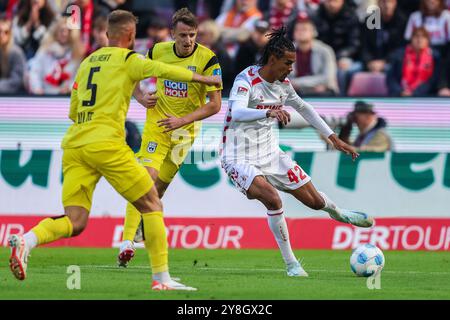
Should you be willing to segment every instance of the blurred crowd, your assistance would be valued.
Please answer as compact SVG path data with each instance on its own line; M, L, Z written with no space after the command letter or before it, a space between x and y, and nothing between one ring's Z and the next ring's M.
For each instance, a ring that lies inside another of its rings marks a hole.
M78 66L84 57L107 44L106 30L108 13L115 9L131 10L139 17L138 32L135 50L144 54L154 43L171 40L170 16L176 9L187 7L198 16L200 21L197 42L211 48L216 54L223 68L224 92L226 97L236 74L259 59L260 50L268 41L266 34L284 25L297 50L297 58L290 79L295 89L304 96L450 96L450 0L185 0L72 0L0 0L0 94L64 95L69 93Z

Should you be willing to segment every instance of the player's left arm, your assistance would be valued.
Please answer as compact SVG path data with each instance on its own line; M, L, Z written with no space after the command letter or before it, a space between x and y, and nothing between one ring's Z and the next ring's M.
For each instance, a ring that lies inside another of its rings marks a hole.
M291 88L286 104L293 107L299 114L315 128L325 137L330 141L334 148L347 154L352 156L352 159L355 160L359 155L354 147L348 144L341 140L325 122L309 103L306 102L298 96L294 89L290 86Z
M167 118L158 121L160 127L165 127L164 132L168 132L177 129L193 122L202 120L211 116L219 112L221 108L222 101L221 90L216 90L214 91L209 91L208 94L209 102L192 112L182 117L178 118L172 115L165 114Z

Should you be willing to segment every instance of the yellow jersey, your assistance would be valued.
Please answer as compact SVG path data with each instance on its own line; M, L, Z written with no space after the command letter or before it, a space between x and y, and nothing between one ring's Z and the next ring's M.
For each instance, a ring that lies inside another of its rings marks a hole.
M165 114L181 117L187 115L206 103L206 98L207 92L212 91L221 90L223 87L209 86L198 83L177 82L169 79L165 76L158 77L156 86L157 90L158 100L155 108L148 109L147 114L147 119L162 118L166 118ZM221 76L221 68L215 54L209 49L201 45L196 43L193 51L189 56L181 57L176 54L174 41L156 43L147 53L147 57L152 60L163 62L172 65L176 65L206 76L217 75Z
M160 62L147 59L143 56L125 48L113 47L105 47L96 51L83 60L78 70L71 94L69 118L74 122L69 128L62 141L62 148L73 148L92 143L103 142L110 142L125 143L125 121L129 106L131 97L136 84L143 79L153 76L187 82L192 80L193 72L185 68L174 67Z

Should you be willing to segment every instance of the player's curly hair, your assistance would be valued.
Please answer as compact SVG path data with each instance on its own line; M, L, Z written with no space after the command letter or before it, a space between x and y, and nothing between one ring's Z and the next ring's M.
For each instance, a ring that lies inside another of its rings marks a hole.
M269 38L269 42L265 46L262 51L262 55L258 62L259 65L263 66L267 64L269 59L271 55L275 55L277 58L281 58L284 55L285 51L295 52L295 48L293 42L287 38L286 33L287 35L287 30L285 26L283 26L276 30L274 28L272 32L265 36Z

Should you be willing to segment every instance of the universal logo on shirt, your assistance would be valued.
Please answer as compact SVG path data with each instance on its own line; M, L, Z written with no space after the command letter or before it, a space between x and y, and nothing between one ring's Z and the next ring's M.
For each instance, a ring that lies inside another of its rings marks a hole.
M181 98L187 98L188 94L188 87L187 83L183 82L176 82L168 80L164 80L164 91L166 96Z

